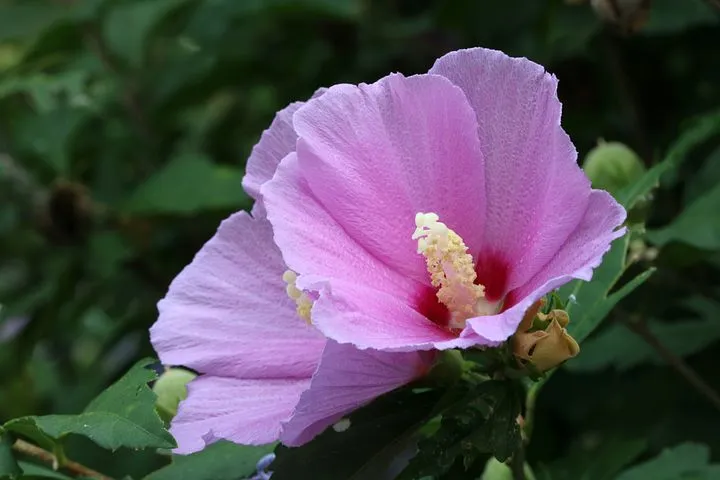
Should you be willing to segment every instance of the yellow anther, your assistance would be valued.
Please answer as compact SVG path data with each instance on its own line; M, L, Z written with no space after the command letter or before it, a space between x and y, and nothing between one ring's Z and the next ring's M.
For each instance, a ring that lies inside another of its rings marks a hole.
M290 270L286 270L281 278L287 283L286 290L289 297L294 300L297 306L296 310L299 316L309 324L311 323L311 311L313 304L313 302L307 294L301 290L297 288L296 284L297 278L297 274Z
M418 252L426 258L427 269L431 277L431 282L434 287L438 288L437 295L438 300L446 306L451 314L449 328L463 328L467 319L479 315L493 313L494 306L490 305L484 298L484 286L475 283L477 277L472 256L467 251L468 249L461 237L439 220L439 216L434 213L417 213L415 219L416 229L411 238L418 241Z

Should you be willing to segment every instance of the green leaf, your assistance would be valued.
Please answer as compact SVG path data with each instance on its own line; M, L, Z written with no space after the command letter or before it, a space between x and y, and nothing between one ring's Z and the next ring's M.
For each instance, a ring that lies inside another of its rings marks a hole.
M564 2L551 10L552 19L545 38L548 55L553 61L557 61L582 55L585 51L590 40L600 31L601 23L592 10L587 8L580 8L576 5L570 5Z
M383 396L349 416L350 426L346 431L338 432L330 428L308 444L298 448L287 448L281 445L276 449L277 459L272 463L273 480L323 480L379 478L381 472L385 472L394 459L414 447L413 434L419 426L428 419L441 397L440 391L432 390L416 392L409 388Z
M645 363L664 364L662 358L642 339L622 324L615 324L584 343L580 355L566 366L568 370L581 372L600 370L611 366L623 370ZM713 302L711 311L702 318L682 319L669 323L656 320L648 322L649 329L665 347L677 355L682 356L692 355L720 339L720 318L717 317L718 305Z
M714 187L720 180L720 146L712 152L704 162L702 168L685 184L683 203L686 205L692 203Z
M28 462L21 461L19 464L22 471L22 479L46 479L69 480L73 478L46 467Z
M546 478L554 480L614 480L622 469L646 450L648 441L643 439L605 438L600 441L591 443L592 447L576 451L542 469L538 478Z
M87 82L89 75L87 71L80 69L70 69L50 75L45 73L36 73L20 75L10 75L0 80L0 99L16 94L23 93L29 95L33 100L33 105L38 112L44 115L51 114L54 110L63 109L69 110L73 107L88 107L89 98L87 94Z
M70 150L75 136L85 120L89 118L88 110L61 107L39 115L25 117L18 122L17 136L21 142L28 146L28 150L42 157L57 174L67 174L70 169ZM42 132L44 134L39 137L38 132Z
M117 272L123 262L129 259L133 254L132 249L128 246L123 237L118 234L111 231L101 231L93 234L89 239L88 253L89 263L88 268L95 272L101 277L106 278Z
M68 15L69 9L61 5L45 2L31 1L16 2L15 4L0 4L0 41L12 39L27 39L40 35L43 31L64 18Z
M720 478L720 465L710 465L710 449L704 445L692 443L684 443L664 451L655 458L625 471L617 477L617 480L675 480L679 479L708 480Z
M360 0L245 0L242 2L234 2L233 8L235 14L252 15L273 14L277 15L284 12L293 13L305 13L315 15L326 15L348 20L358 17L363 12L363 2Z
M146 384L156 378L155 372L147 368L151 361L146 359L139 362L123 377L93 400L81 415L56 415L24 417L8 421L4 426L8 430L27 436L44 446L49 443L56 442L64 436L72 433L87 437L102 447L113 451L121 447L136 448L174 448L175 443L155 410L155 395Z
M575 298L569 301L566 308L571 320L568 326L568 332L580 343L593 332L616 304L647 280L655 270L651 269L642 273L611 294L609 294L627 268L626 259L628 245L630 234L626 235L612 243L611 249L605 256L601 265L596 269L590 282L576 281L565 286L560 290L562 298L569 299L571 295Z
M151 2L128 2L119 4L112 9L107 16L104 23L104 35L108 45L116 53L124 58L134 66L139 67L144 61L147 42L154 28L167 16L188 0L155 0Z
M0 427L0 478L12 478L20 474L21 470L14 457L12 451L12 445L13 441L11 437Z
M171 464L147 476L144 480L234 480L252 475L256 470L256 464L260 458L274 449L275 445L259 446L249 446L239 445L226 441L222 441L212 444L200 452L189 455L175 455Z
M28 438L41 447L50 451L54 450L57 444L54 439L30 423L22 420L29 417L20 417L22 418L13 419L7 422L3 426L3 428L14 433Z
M429 476L436 477L447 472L461 456L465 465L471 465L485 454L491 454L500 461L506 461L516 450L520 446L521 436L517 418L521 409L521 397L511 381L489 380L469 388L465 396L459 401L442 413L442 418L439 429L430 436L419 443L419 451L397 480L409 480Z
M215 164L206 157L199 154L184 154L174 158L164 167L134 191L123 207L126 212L140 214L190 214L209 209L236 209L247 205L249 201L241 186L242 170Z
M272 0L270 1L264 0L270 6L274 6L286 8L304 8L315 14L333 15L340 18L351 19L358 17L362 12L364 3L360 0Z
M684 31L690 28L705 25L717 23L719 17L709 2L702 0L653 0L648 22L641 31L646 34L670 34Z
M685 130L678 138L671 147L663 160L647 171L640 180L620 191L617 196L618 201L627 209L631 209L643 199L657 186L662 175L675 169L683 162L694 148L720 131L720 112L712 112L701 117L694 122L692 126Z
M620 301L641 285L654 273L655 269L652 268L638 275L619 289L595 304L596 306L594 310L586 314L583 318L584 320L578 328L571 330L576 332L575 338L583 339L596 329L599 324Z
M702 249L713 250L720 249L720 216L716 215L720 207L720 184L717 185L695 201L679 214L674 221L664 228L647 232L647 237L652 243L661 246L674 241L681 242Z

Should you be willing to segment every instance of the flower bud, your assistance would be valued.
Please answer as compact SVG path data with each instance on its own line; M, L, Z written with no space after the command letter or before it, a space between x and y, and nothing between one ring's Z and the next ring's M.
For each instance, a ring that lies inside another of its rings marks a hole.
M456 350L447 350L436 354L435 361L432 367L422 380L423 384L435 386L446 386L454 384L462 374L466 364L461 353Z
M618 27L624 32L631 33L638 31L646 24L649 18L651 4L651 0L591 0L591 4L598 17L605 22L610 23Z
M510 467L506 464L497 460L493 456L486 462L485 469L480 480L512 480L514 477ZM535 480L535 476L527 463L524 466L524 472L526 480Z
M645 172L646 168L636 153L624 144L617 142L608 142L600 141L597 146L588 153L583 164L583 170L592 183L593 188L602 189L614 194L638 180Z
M542 303L537 301L527 312L517 332L513 338L513 353L519 359L530 362L540 371L546 371L577 355L580 349L578 344L567 332L565 328L569 322L569 318L566 312L562 310L552 310L549 314L538 313Z
M179 403L187 397L187 384L197 376L190 371L178 368L168 368L156 381L153 387L153 391L157 395L156 406L158 412L163 419L167 421L171 420L177 413Z

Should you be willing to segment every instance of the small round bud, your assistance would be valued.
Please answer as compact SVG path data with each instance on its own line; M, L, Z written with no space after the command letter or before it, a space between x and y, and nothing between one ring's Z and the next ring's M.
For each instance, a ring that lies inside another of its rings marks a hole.
M464 371L466 364L461 353L456 350L445 350L437 355L436 360L432 368L424 378L422 383L435 386L446 386L454 384Z
M487 462L483 473L481 479L484 480L512 480L513 478L512 472L509 467L505 464L497 460L492 456Z
M635 152L625 145L618 142L608 142L600 141L598 145L588 153L583 164L583 170L592 183L593 188L602 189L614 194L638 180L646 171L644 164Z
M157 395L156 406L158 412L163 419L167 421L171 420L177 413L179 403L187 397L187 384L197 376L190 371L178 368L169 368L157 379L153 387L153 391Z
M492 456L487 462L485 466L485 469L480 480L512 480L514 477L510 467L506 464L499 461ZM528 480L535 480L535 477L530 467L525 463L524 470L525 478Z

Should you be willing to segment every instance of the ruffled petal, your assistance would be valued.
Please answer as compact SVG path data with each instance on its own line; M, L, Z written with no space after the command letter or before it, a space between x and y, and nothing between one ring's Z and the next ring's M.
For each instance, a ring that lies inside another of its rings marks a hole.
M325 348L320 365L312 380L310 388L303 393L290 419L283 427L281 439L285 445L296 446L306 443L347 414L377 397L408 383L426 373L431 365L432 355L420 352L400 353L392 353L369 350L359 350L347 345L342 345L329 341Z
M551 260L529 281L517 289L513 293L517 298L521 298L536 290L543 284L562 275L569 275L573 278L588 281L592 278L593 270L601 264L603 255L610 249L612 241L624 235L626 228L618 228L625 221L626 211L608 192L601 190L592 190L589 197L589 201L580 224L576 228Z
M294 130L292 121L293 115L305 102L294 102L278 112L269 127L263 133L259 141L254 147L246 165L246 173L243 179L242 184L247 193L255 199L259 199L261 185L272 178L281 160L289 153L295 151L297 136ZM316 91L312 98L317 98L328 89L322 88Z
M260 445L278 441L281 429L281 423L288 420L298 401L302 392L309 387L310 379L265 380L242 380L204 375L197 378L188 384L189 397L180 404L177 416L173 419L170 430L179 445L175 453L186 454L201 450L208 444L221 439L229 440L239 444Z
M201 373L240 378L307 378L314 372L324 345L324 338L317 330L309 326L296 314L294 302L288 298L282 276L285 268L279 252L273 243L271 225L264 219L254 219L243 211L223 221L216 235L198 252L194 259L171 284L168 294L159 304L160 317L151 330L151 340L163 363L170 365L183 365Z
M260 198L260 188L264 183L272 178L279 163L286 155L295 150L297 137L292 124L293 115L305 102L294 102L278 112L274 118L269 128L264 131L258 143L254 146L246 165L246 172L242 182L243 187L250 196L256 199Z
M309 189L328 214L337 221L348 235L372 255L398 272L422 282L429 283L423 258L416 253L417 244L411 237L415 228L414 219L417 212L434 212L470 244L482 237L484 212L484 172L474 113L461 90L443 77L431 75L405 76L394 74L370 84L333 86L321 97L307 103L294 114L294 125L299 138L297 145L298 162Z
M463 90L477 115L478 133L485 162L486 194L486 226L483 240L477 251L479 282L486 284L488 296L493 300L499 299L512 290L526 283L552 260L580 223L587 208L590 192L590 183L577 165L575 148L560 124L561 106L556 94L557 80L541 66L523 58L512 58L499 51L476 48L451 53L439 59L429 72L447 77Z
M294 153L287 156L281 163L273 179L264 185L262 193L269 220L273 226L275 242L279 247L289 268L301 274L299 283L304 282L303 277L314 275L326 279L342 279L357 282L395 295L406 296L416 288L416 282L395 272L356 242L319 202L310 190L299 167L297 157Z
M553 290L574 279L591 280L594 268L600 265L603 256L610 248L612 241L626 234L626 228L615 229L625 220L626 212L606 191L593 190L581 222L553 258L528 282L512 292L512 307L497 315L468 319L468 328L492 342L502 342L515 332L528 308L538 300Z

